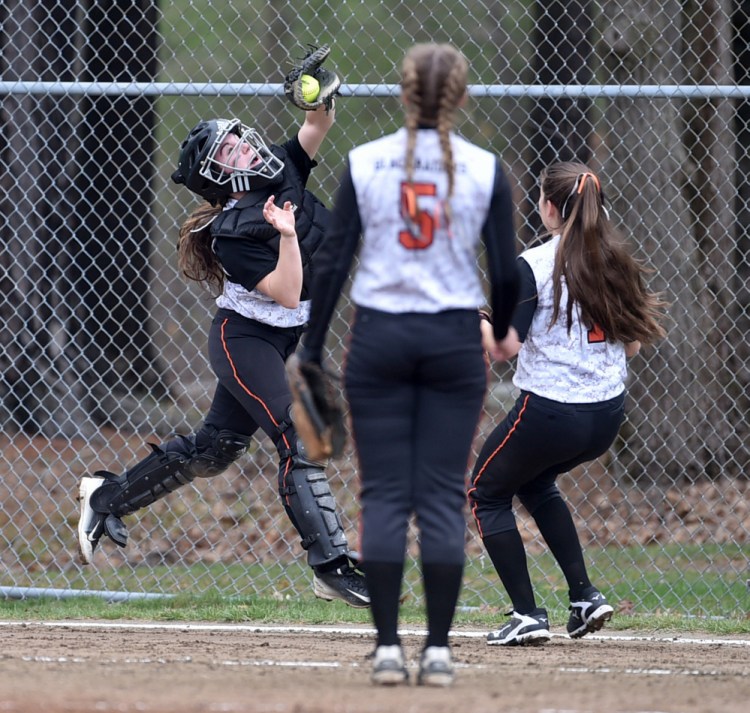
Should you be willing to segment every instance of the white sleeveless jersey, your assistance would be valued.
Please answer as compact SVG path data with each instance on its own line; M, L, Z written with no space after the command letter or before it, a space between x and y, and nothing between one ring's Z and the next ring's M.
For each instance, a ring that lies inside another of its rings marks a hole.
M624 391L627 371L624 344L603 341L600 331L588 331L580 321L578 310L574 305L572 326L569 334L566 325L565 310L567 291L564 284L561 298L562 316L550 327L553 310L553 271L555 252L560 241L558 234L543 245L527 250L521 254L533 271L537 289L538 301L529 331L518 355L516 372L512 382L519 388L559 402L572 403L593 403L613 398Z
M443 206L447 195L447 176L444 168L437 130L418 129L413 180L417 203L419 228L407 224L401 213L405 167L407 132L403 127L397 132L355 148L349 155L350 170L356 194L363 235L358 268L352 284L351 296L354 304L392 313L415 312L433 313L456 308L477 308L485 303L477 262L482 227L488 214L495 178L496 156L454 134L450 136L456 170L454 193L450 202L452 215L450 225L446 224Z

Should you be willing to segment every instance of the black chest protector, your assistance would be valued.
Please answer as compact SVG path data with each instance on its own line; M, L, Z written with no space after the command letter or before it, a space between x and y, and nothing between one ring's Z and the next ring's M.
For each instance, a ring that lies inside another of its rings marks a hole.
M219 214L209 227L212 238L248 239L263 242L278 256L280 235L263 217L263 207L268 197L274 194L276 206L282 206L289 200L295 207L295 221L303 268L303 278L302 299L307 299L313 276L313 257L323 239L330 217L329 211L313 194L306 189L297 168L286 158L284 150L273 145L270 149L286 163L278 182L247 193L230 209Z

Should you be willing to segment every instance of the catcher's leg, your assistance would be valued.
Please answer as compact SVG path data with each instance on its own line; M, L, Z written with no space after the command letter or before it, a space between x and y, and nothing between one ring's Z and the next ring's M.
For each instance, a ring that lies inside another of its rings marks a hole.
M304 447L293 428L288 423L283 425L277 445L280 455L279 492L287 514L301 538L301 545L307 551L308 562L314 571L313 585L316 596L328 600L339 599L354 607L369 607L369 597L363 575L356 570L343 528L337 512L335 499L327 481L323 463L312 460L307 457Z
M222 472L245 452L250 440L249 436L204 425L198 432L189 436L177 436L161 446L151 444L152 452L135 466L119 476L105 471L98 471L82 478L79 491L80 513L78 528L79 552L82 563L89 564L101 536L106 535L117 544L124 547L127 541L127 530L121 518L153 503L198 477L211 477Z

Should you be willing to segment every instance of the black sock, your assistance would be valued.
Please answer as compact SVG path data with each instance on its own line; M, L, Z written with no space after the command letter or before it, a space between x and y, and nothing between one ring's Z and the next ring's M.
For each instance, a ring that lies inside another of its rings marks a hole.
M361 564L361 568L364 572L371 602L370 608L372 617L377 633L377 646L387 646L401 644L397 633L398 625L401 589L404 566L402 562L395 563L389 562L376 562L366 561Z
M568 585L571 599L578 599L592 586L588 577L579 538L569 508L561 498L553 498L540 506L533 512L533 517L540 532L561 569Z
M453 619L461 587L463 574L463 564L422 564L422 571L426 605L428 632L425 647L434 646L444 647L448 645L448 635Z
M522 539L517 529L507 531L484 538L483 543L512 603L514 611L523 614L530 614L536 610L536 603L526 561L526 555Z

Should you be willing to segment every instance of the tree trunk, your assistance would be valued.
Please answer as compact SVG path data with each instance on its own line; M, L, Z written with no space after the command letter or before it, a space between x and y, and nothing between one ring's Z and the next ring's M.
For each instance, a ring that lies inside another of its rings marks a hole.
M734 127L736 138L735 144L737 161L735 178L736 192L735 204L737 241L735 253L737 266L737 300L740 310L737 327L741 335L750 335L750 100L737 100ZM732 20L734 31L733 38L735 63L733 69L733 81L740 85L750 86L750 0L744 0L737 4ZM747 385L750 381L750 341L746 337L738 341L737 347L740 355L738 373L739 383ZM744 400L744 414L750 413L750 405ZM745 395L750 390L746 386Z
M592 101L586 98L574 99L546 97L534 101L526 133L530 136L527 161L528 171L522 179L527 199L521 206L524 221L521 239L525 245L532 244L542 227L535 200L538 196L537 183L542 169L554 162L564 160L576 160L588 164L591 158L591 138L593 131L590 115ZM540 84L586 85L592 81L592 3L588 0L538 0L535 4L535 25L533 33L534 58L533 63L535 81Z
M0 302L3 389L0 393L7 427L53 436L91 436L114 409L116 395L145 394L165 396L167 386L148 332L147 297L150 291L149 245L154 117L152 99L27 94L3 97L3 212L2 294ZM153 81L156 68L156 14L153 0L80 3L73 9L57 0L8 0L2 5L2 45L7 79L23 81Z
M748 460L746 416L749 410L748 345L745 332L740 329L740 318L749 303L737 301L742 285L738 269L746 260L737 250L737 231L739 227L735 213L736 150L733 123L735 108L728 98L685 101L682 108L683 140L688 152L688 170L684 187L691 213L696 250L698 283L704 287L697 292L704 314L703 335L707 348L705 371L709 383L699 408L706 413L706 423L713 425L703 433L703 448L707 472L712 476L745 471ZM727 0L712 0L707 2L687 2L685 8L683 59L690 83L698 85L732 84L730 7Z
M631 363L635 374L630 389L630 406L620 456L632 477L656 480L719 474L719 464L729 467L729 449L736 445L731 411L720 415L718 405L724 402L729 387L722 369L716 370L716 342L709 336L714 327L706 294L719 276L705 266L706 244L695 237L701 232L685 190L697 180L693 168L696 147L685 143L679 103L672 99L615 98L605 111L612 135L607 139L611 150L605 171L614 218L633 239L637 255L654 270L649 287L663 292L671 304L667 338L654 348L647 348ZM617 84L683 84L690 78L681 53L683 35L680 23L682 4L675 0L619 1L605 5L603 58L610 73L606 81ZM726 215L709 216L701 209L701 217L718 233L726 222ZM715 183L730 190L731 172ZM729 170L726 160L716 172Z

